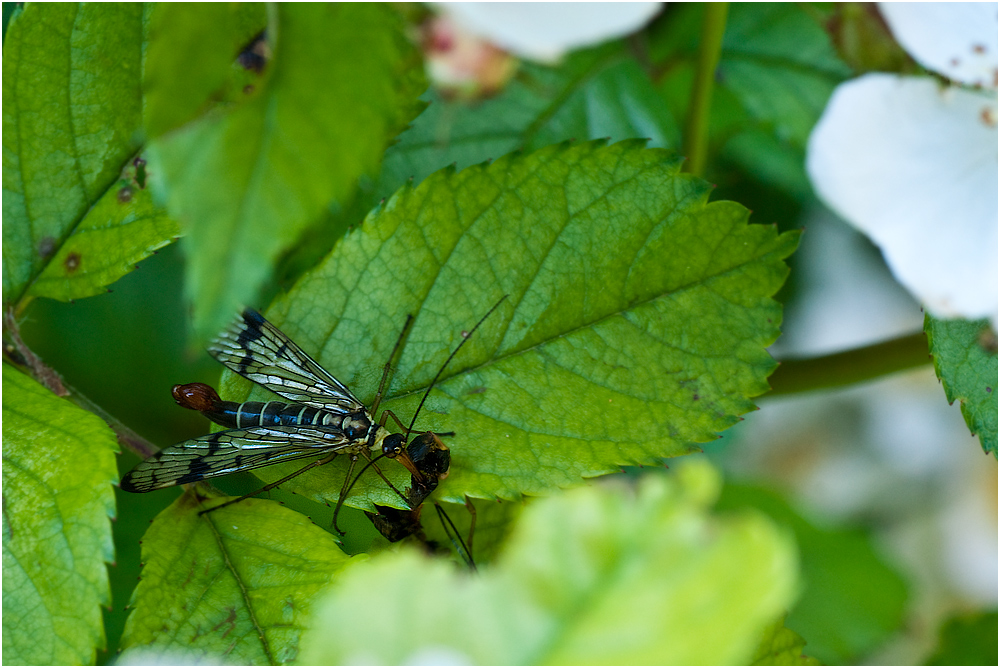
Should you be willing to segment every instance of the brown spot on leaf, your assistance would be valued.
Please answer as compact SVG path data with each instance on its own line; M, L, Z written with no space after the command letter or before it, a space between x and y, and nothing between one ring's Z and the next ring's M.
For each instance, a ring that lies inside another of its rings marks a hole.
M80 254L76 252L70 252L67 256L63 263L65 268L68 273L72 273L79 269L82 260Z
M126 186L119 189L117 194L117 198L120 203L127 203L132 200L133 192L131 188Z

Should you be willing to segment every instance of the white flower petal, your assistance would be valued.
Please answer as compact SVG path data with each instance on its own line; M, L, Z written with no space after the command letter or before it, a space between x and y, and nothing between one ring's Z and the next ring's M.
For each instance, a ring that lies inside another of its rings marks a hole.
M988 96L956 88L942 90L932 78L870 74L838 86L810 138L806 165L817 194L835 211L870 237L881 249L895 277L935 314L942 317L991 318L996 328L998 291L997 235L998 229L998 141L995 94Z
M438 4L437 8L471 31L487 39L508 51L526 58L548 62L556 60L568 50L601 42L634 32L646 24L650 18L660 10L662 4L653 2L593 3L566 2L510 3L460 3Z
M880 3L879 9L900 45L920 64L954 81L991 88L997 88L998 44L998 3L946 3Z

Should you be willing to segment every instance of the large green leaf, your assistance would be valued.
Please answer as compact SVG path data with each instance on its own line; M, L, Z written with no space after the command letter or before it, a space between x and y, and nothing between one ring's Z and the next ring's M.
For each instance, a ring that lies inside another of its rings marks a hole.
M204 339L217 332L237 305L251 301L270 274L274 261L294 243L330 202L347 196L360 174L373 172L387 144L417 114L421 82L414 74L415 54L403 35L401 25L391 9L377 4L281 4L270 33L274 38L274 57L263 85L248 101L228 112L213 113L155 141L150 150L151 175L170 212L186 225L190 241L188 290L195 304L195 328Z
M997 382L998 378L997 339L988 321L950 320L938 319L927 314L924 326L936 373L942 384L949 402L960 401L961 410L967 424L974 435L978 435L984 451L998 456L998 399Z
M137 151L142 108L141 87L144 20L143 5L132 3L95 4L29 4L11 23L3 48L3 299L5 303L19 301L32 279L39 274L88 210L116 180L129 157Z
M718 477L703 465L686 467L669 482L664 475L649 475L632 490L623 486L592 486L528 505L498 562L474 576L409 552L371 561L343 573L317 610L303 643L303 662L318 664L470 664L531 665L747 664L764 629L794 598L796 572L794 547L790 539L761 516L751 513L717 518L705 512L718 488Z
M880 556L870 536L859 529L829 528L818 526L799 514L780 496L768 490L747 486L727 484L722 493L719 508L726 510L752 508L763 512L795 533L800 552L803 590L800 598L787 617L785 624L808 640L808 652L828 664L855 663L895 633L904 622L908 587L901 574Z
M269 501L249 500L202 516L197 513L216 502L205 504L212 497L200 488L192 488L156 518L143 538L143 576L133 595L133 612L128 618L122 640L123 661L155 661L159 663L222 662L237 664L284 664L293 661L298 653L299 638L314 595L350 558L338 548L332 536L296 513Z
M114 184L87 213L30 286L26 295L46 297L67 301L103 293L106 287L134 269L139 261L171 242L180 233L177 224L167 216L164 209L155 205L148 190L137 186L134 180L122 179Z
M100 606L111 603L105 563L114 560L110 518L114 511L113 484L118 480L114 455L118 445L112 432L99 418L54 395L27 376L4 363L3 372L3 657L6 664L52 665L93 663L97 649L105 646Z
M434 375L468 329L503 295L509 296L450 364L425 404L416 428L451 432L452 473L440 489L441 497L461 502L465 496L512 499L576 484L628 464L656 464L660 459L692 452L754 407L749 397L763 393L775 364L764 349L777 338L781 307L770 298L788 272L782 260L795 249L797 234L778 235L772 226L746 225L748 211L733 202L707 203L709 184L679 171L680 160L663 150L644 149L639 141L612 145L553 146L528 156L513 155L459 172L441 171L415 189L404 188L337 245L332 254L268 312L281 328L368 403L373 398L381 370L409 313L416 316L384 406L409 419ZM345 469L336 462L289 482L288 487L315 499L335 500ZM351 503L400 503L374 475L354 488L362 498ZM261 470L271 480L295 469L294 464ZM227 386L229 396L246 398L248 383L238 379L239 387ZM386 471L404 486L403 468L389 464Z

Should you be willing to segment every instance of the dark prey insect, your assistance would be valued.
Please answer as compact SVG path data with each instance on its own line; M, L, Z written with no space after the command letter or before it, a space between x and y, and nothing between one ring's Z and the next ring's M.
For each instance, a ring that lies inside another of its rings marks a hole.
M405 447L417 414L404 434L392 434L383 426L389 416L400 422L391 411L385 411L378 423L373 417L381 402L391 364L413 319L409 318L386 366L370 412L349 390L258 312L247 309L208 348L210 355L230 369L291 402L234 402L221 400L211 387L198 383L174 386L174 398L181 405L201 412L226 430L192 439L167 448L136 466L119 484L124 491L143 492L303 458L320 457L303 468L255 492L212 508L216 509L280 485L308 469L328 463L343 453L351 457L351 471L359 456L372 462L383 457L396 459L405 466L424 489L429 484L409 456ZM339 510L351 482L349 471L336 506ZM464 339L448 358L446 365L468 339ZM441 442L431 431L416 438L433 438ZM444 369L444 365L428 388L428 393ZM381 450L373 460L369 453ZM392 487L405 501L408 497Z

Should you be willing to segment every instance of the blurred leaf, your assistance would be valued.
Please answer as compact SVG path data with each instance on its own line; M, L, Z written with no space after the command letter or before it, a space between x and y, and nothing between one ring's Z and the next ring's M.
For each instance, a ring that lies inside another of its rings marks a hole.
M141 83L144 40L144 5L133 3L91 4L45 3L26 7L11 25L3 49L3 298L5 304L20 300L32 280L40 273L85 214L118 177L127 160L139 149L142 104Z
M735 3L730 10L717 76L718 82L711 112L711 135L716 155L712 180L725 181L725 163L730 161L759 180L779 187L801 200L812 194L803 166L805 148L809 135L835 86L852 74L850 69L839 59L812 5L789 3ZM670 7L664 21L658 23L651 35L650 53L660 72L659 87L675 116L686 117L696 56L697 37L704 8L696 3Z
M167 216L165 210L155 205L147 189L142 189L133 181L122 179L114 184L87 213L28 289L27 294L67 301L104 293L107 286L133 270L138 262L169 243L180 233L177 224Z
M421 84L413 74L416 56L402 34L402 28L391 9L377 4L291 4L278 6L273 59L264 88L229 113L215 113L155 141L150 150L150 173L170 212L186 226L190 241L188 293L194 298L195 330L203 340L220 330L235 309L254 299L279 255L288 249L330 201L346 197L361 174L373 171L390 139L417 113Z
M5 664L52 665L93 663L97 649L105 647L100 606L110 602L106 563L114 560L110 518L114 512L112 485L117 482L114 454L117 450L117 439L102 420L52 393L5 362L3 366L3 656Z
M624 54L620 44L610 44L598 48L571 53L558 68L524 62L517 77L496 97L476 103L443 100L433 90L426 93L431 105L387 152L382 174L371 201L389 196L410 178L418 182L442 168L454 163L459 169L521 149L532 150L567 140L650 138L652 147L662 148L675 147L679 144L679 130L667 107L637 62Z
M807 642L800 636L784 626L784 616L764 631L763 637L750 663L754 665L820 665L816 659L805 655L802 651Z
M983 665L987 666L998 665L998 612L994 611L957 615L947 620L941 629L938 647L932 656L927 661L925 665Z
M902 625L908 588L901 576L879 556L867 534L859 530L821 528L800 515L778 494L764 489L728 483L723 490L719 505L720 509L756 508L793 531L800 551L803 591L796 605L790 611L784 624L808 640L809 654L828 664L852 664L884 641Z
M748 399L767 390L766 377L776 365L764 349L777 338L781 309L770 297L788 273L783 260L795 249L797 234L777 235L772 227L746 225L747 211L734 202L707 203L709 184L679 171L680 161L666 151L645 149L635 140L606 147L597 142L576 146L553 146L528 156L513 155L459 172L441 171L415 189L404 188L341 241L330 256L270 308L271 319L370 406L382 368L409 313L416 316L383 406L404 417L412 416L425 389L467 330L503 295L510 295L448 367L428 399L416 428L457 432L451 439L452 473L439 490L439 498L462 502L464 497L518 499L523 494L542 494L633 464L651 464L698 449L693 443L710 441L754 406ZM339 460L288 482L288 488L313 499L335 501L346 471ZM376 476L356 484L354 505L401 503ZM223 388L230 397L246 398L249 382L223 377ZM297 468L294 463L259 470L264 480L274 480ZM408 481L400 465L384 469L402 488Z
M152 13L149 45L146 56L143 86L145 98L145 129L150 138L156 137L185 123L195 117L221 88L227 79L234 60L247 37L236 33L236 3L158 3ZM263 20L254 32L259 32L264 26ZM240 7L255 6L248 3L241 3Z
M718 74L724 85L738 97L751 117L758 123L768 123L777 139L804 148L813 127L835 86L851 74L851 70L840 60L823 28L800 5L779 3L736 4L731 7Z
M974 321L957 319L952 320L938 319L928 314L925 318L924 330L926 334L936 373L944 388L949 404L959 399L963 416L973 435L977 435L985 452L997 455L998 449L997 336L987 320Z
M161 663L222 662L237 664L285 664L294 660L298 652L299 638L314 595L351 559L337 547L333 537L300 515L269 501L247 500L218 511L198 516L209 498L204 488L196 487L189 490L157 517L143 538L143 576L133 595L133 611L127 620L122 642L125 651L118 662L157 661Z
M705 466L691 466L669 481L662 475L649 475L633 489L622 486L593 486L542 500L526 508L507 547L492 568L481 569L477 577L412 553L397 554L345 571L320 606L303 641L303 662L318 664L477 664L524 665L745 664L762 630L794 597L796 567L793 543L764 518L751 513L719 520L706 512L719 481ZM420 601L418 610L398 603L402 601Z

